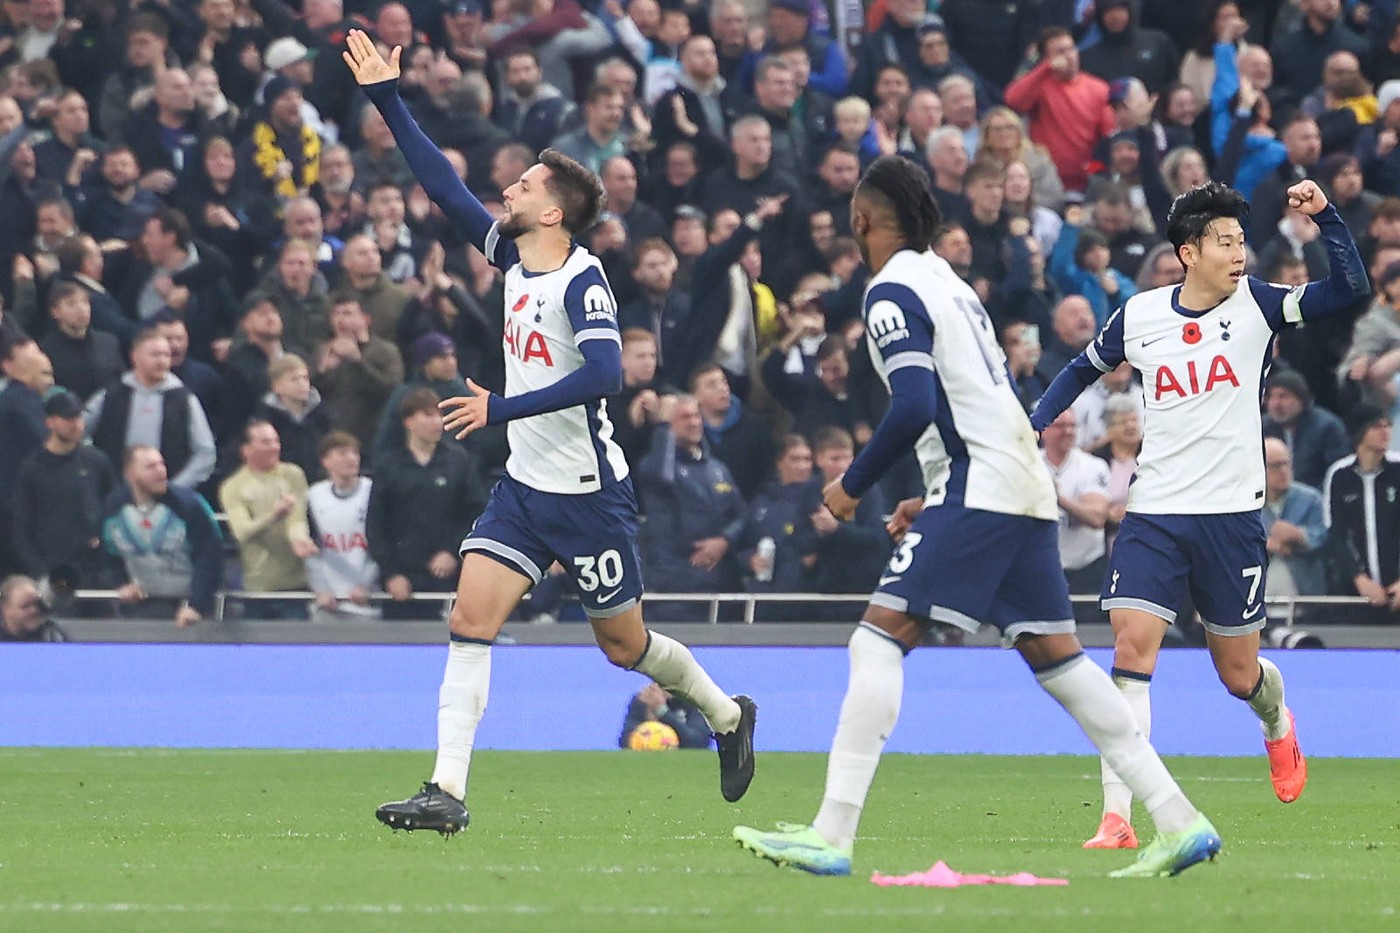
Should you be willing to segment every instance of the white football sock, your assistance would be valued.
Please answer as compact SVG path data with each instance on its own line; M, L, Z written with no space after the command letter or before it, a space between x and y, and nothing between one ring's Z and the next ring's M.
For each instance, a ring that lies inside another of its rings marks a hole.
M486 707L489 689L491 662L491 646L486 644L454 641L449 645L449 655L439 695L438 732L438 750L435 768L431 780L445 792L461 800L465 799L468 774L475 733Z
M1266 740L1274 741L1285 737L1290 729L1290 725L1284 700L1284 683L1281 671L1269 660L1260 656L1258 660L1261 671L1261 680L1256 690L1246 701L1260 720Z
M699 708L709 724L712 732L723 734L731 732L738 727L741 715L739 705L717 686L685 645L660 633L649 631L648 647L633 669L648 676L669 692L690 700Z
M1081 654L1050 669L1036 673L1037 680L1075 719L1116 773L1138 799L1142 800L1160 832L1175 832L1187 828L1198 815L1135 722L1127 701L1103 669Z
M850 660L849 679L829 757L824 796L813 826L828 843L843 849L850 849L855 838L862 810L885 744L898 718L902 700L904 651L895 640L863 622L851 636L848 645Z
M1115 673L1112 680L1127 701L1137 724L1144 737L1150 741L1151 727L1150 675L1124 676L1120 673ZM1106 760L1101 757L1101 771L1104 804L1103 808L1104 816L1113 813L1130 822L1131 816L1132 792L1113 770Z

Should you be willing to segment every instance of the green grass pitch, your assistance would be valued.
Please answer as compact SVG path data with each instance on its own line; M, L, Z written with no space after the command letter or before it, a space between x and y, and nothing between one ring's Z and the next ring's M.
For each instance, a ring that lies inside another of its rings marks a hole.
M1211 815L1226 841L1222 857L1173 879L1110 880L1105 873L1131 860L1133 853L1081 851L1098 818L1098 762L1084 757L886 757L868 805L851 879L815 878L758 860L730 841L731 826L810 818L821 791L824 756L760 753L756 782L743 802L728 806L719 795L715 757L700 753L478 753L474 765L470 828L450 841L427 833L392 833L372 819L375 804L413 792L432 762L427 753L0 749L0 931L227 931L704 930L1003 930L1012 933L1167 930L1363 931L1400 928L1400 761L1315 759L1305 796L1287 807L1273 799L1263 759L1176 759L1170 763L1190 796ZM1067 876L1067 888L880 889L869 883L870 872L922 871L941 858L960 871Z

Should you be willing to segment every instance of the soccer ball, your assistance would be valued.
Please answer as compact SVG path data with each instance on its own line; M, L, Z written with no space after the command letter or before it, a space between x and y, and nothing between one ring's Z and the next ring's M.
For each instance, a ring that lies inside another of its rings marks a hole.
M658 721L648 721L642 723L631 732L628 739L628 747L633 750L650 751L672 750L679 747L679 739L673 727Z

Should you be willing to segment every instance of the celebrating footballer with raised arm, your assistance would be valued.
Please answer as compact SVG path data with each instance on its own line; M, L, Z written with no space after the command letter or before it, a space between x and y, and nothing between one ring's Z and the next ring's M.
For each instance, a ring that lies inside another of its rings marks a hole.
M1031 416L1033 427L1042 431L1093 382L1126 360L1142 375L1146 408L1142 452L1100 597L1115 633L1114 679L1131 704L1142 732L1150 733L1150 683L1166 628L1176 616L1185 586L1203 620L1210 652L1221 682L1232 695L1246 702L1261 722L1274 792L1285 804L1300 796L1308 776L1278 667L1259 655L1260 633L1265 624L1264 577L1268 561L1261 511L1266 496L1260 403L1275 336L1284 329L1342 312L1370 291L1362 259L1344 223L1316 183L1306 179L1287 190L1289 206L1316 221L1329 254L1329 277L1297 287L1274 285L1246 275L1244 224L1250 205L1238 191L1213 181L1179 195L1168 213L1168 237L1185 271L1185 283L1137 294L1110 318L1095 341L1057 376ZM1099 829L1085 848L1134 848L1138 844L1129 819L1133 793L1109 762L1103 762L1104 810Z
M1119 877L1173 875L1216 854L1222 843L1210 821L1188 801L1134 721L1128 705L1105 672L1084 655L1076 634L1058 549L1058 512L1053 484L1014 388L987 314L977 296L929 246L941 219L924 170L896 155L874 161L856 188L851 207L851 229L872 276L865 293L864 316L871 361L891 392L890 409L849 470L826 486L825 504L838 519L850 519L861 496L912 446L922 469L926 496L901 502L889 528L899 541L861 622L849 640L850 675L830 753L824 797L812 825L767 831L736 826L735 840L760 856L817 874L848 875L860 816L886 740L897 722L903 691L903 660L935 621L975 631L983 624L994 625L1025 660L1043 689L1061 704L1146 803L1160 833L1135 863L1112 874Z
M503 193L506 217L497 223L459 179L452 166L411 117L398 92L400 47L385 60L366 33L351 29L343 57L372 103L380 110L424 191L505 276L506 395L495 395L468 381L472 396L444 400L445 428L462 437L483 426L506 423L511 454L486 508L460 546L462 562L456 603L451 613L449 655L440 691L437 761L432 777L415 796L378 807L377 819L395 829L430 829L448 836L467 826L466 795L472 745L488 698L492 644L513 608L557 560L576 582L598 644L614 665L635 670L698 705L717 737L723 797L734 802L746 792L754 770L752 740L757 710L751 698L724 694L681 643L645 628L641 610L642 583L637 544L638 510L625 459L614 441L605 398L621 388L621 353L615 299L598 260L572 239L594 223L606 198L599 178L575 161L550 149Z

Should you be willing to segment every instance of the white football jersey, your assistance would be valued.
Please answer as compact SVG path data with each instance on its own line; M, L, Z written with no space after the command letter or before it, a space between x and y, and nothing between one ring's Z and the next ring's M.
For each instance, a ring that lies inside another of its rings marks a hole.
M337 494L329 480L322 480L311 486L307 495L308 513L313 525L318 554L307 560L308 572L314 587L324 585L339 598L347 598L354 586L364 586L372 590L377 587L378 567L369 554L366 529L369 500L373 481L362 477L354 491L348 497Z
M1180 285L1160 288L1135 295L1112 317L1086 353L1093 365L1105 373L1126 359L1141 375L1145 402L1144 439L1135 480L1129 490L1128 510L1145 514L1221 514L1257 510L1264 504L1265 469L1262 448L1261 400L1275 334L1285 326L1285 299L1296 307L1295 291L1244 276L1231 296L1208 312L1192 312L1179 306Z
M932 369L938 393L936 417L914 447L922 470L929 505L947 504L1056 521L1059 514L1053 484L1017 395L990 320L975 292L935 253L904 250L893 256L867 286L864 303L868 346L875 368L888 387L890 373L908 365Z
M504 348L507 398L549 387L583 366L585 359L579 347L588 340L610 340L620 345L616 303L599 261L581 246L575 246L561 268L534 275L523 270L514 242L500 237L495 224L485 237L485 257L505 273ZM507 428L510 453L505 469L511 477L539 491L563 494L589 493L628 477L628 467L622 451L612 439L614 430L603 398L586 404L509 421Z

